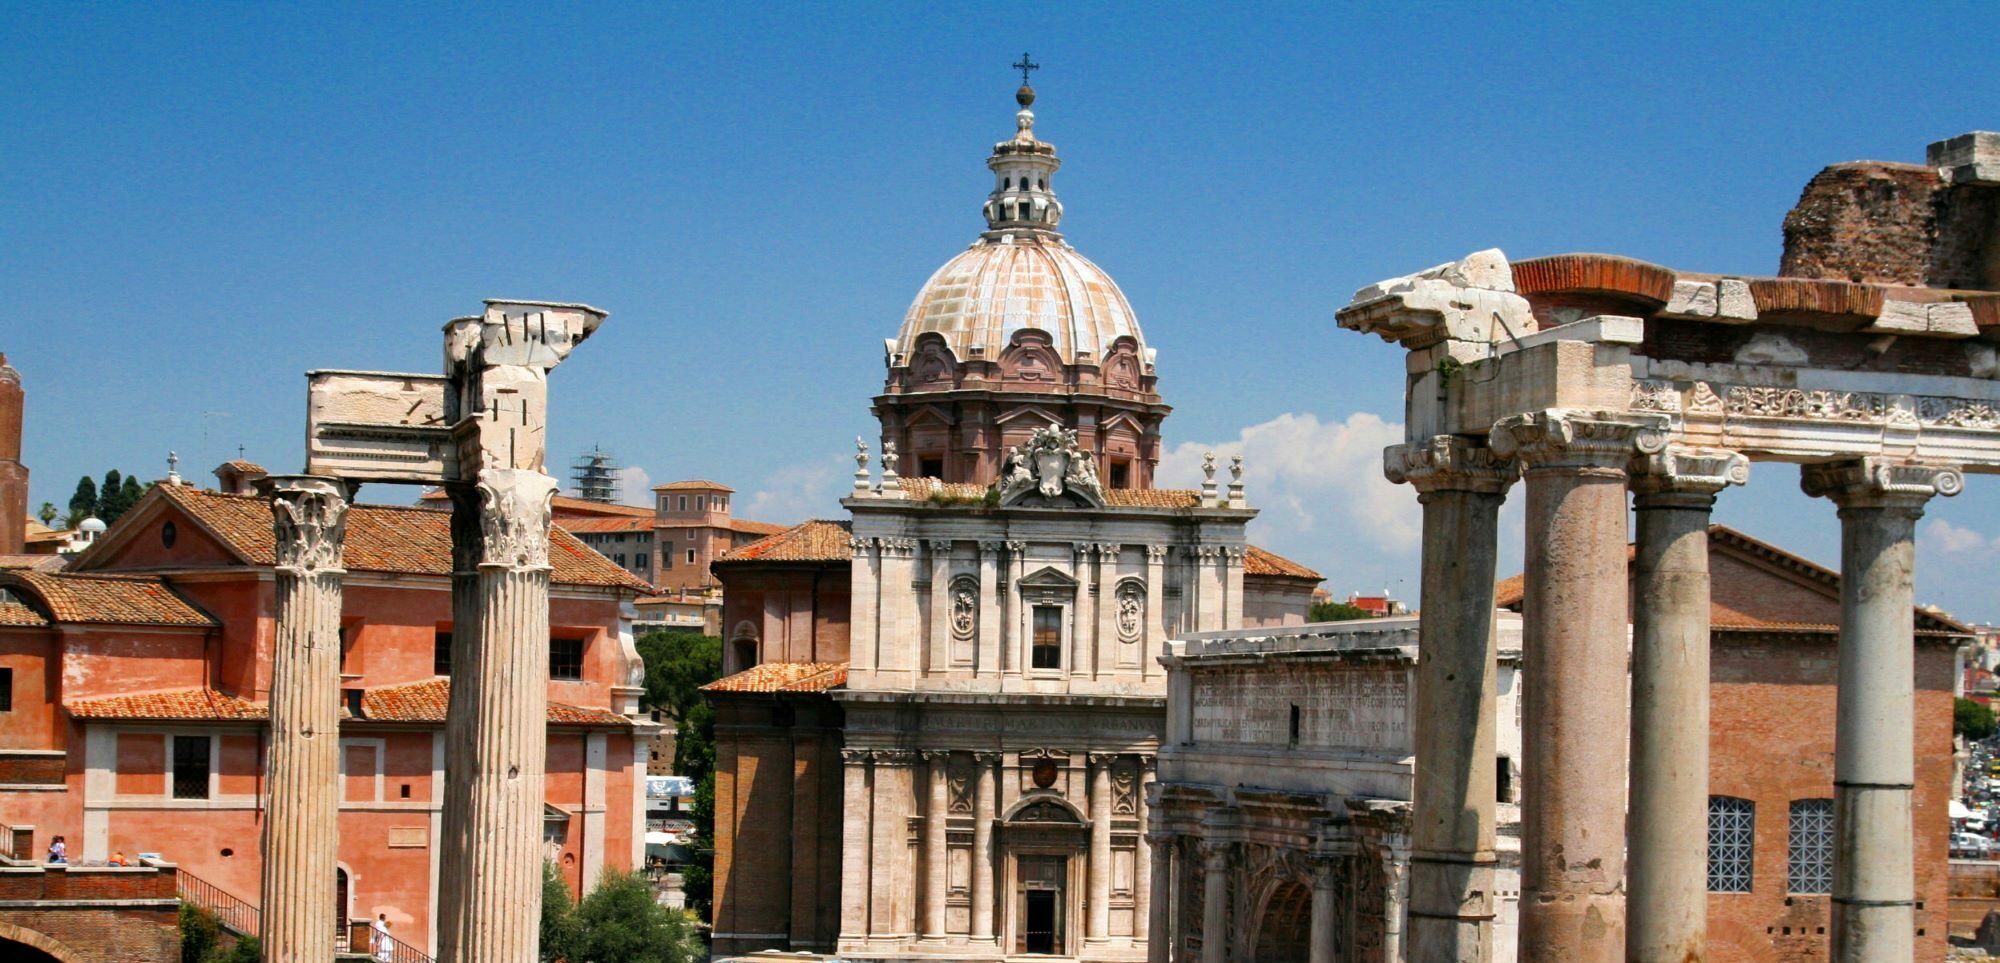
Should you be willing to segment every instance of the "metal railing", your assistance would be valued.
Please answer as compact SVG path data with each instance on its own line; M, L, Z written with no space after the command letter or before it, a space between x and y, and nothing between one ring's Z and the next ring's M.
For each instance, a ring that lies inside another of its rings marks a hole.
M176 869L176 890L182 901L192 904L213 914L222 926L239 936L256 936L260 931L260 912L257 906L223 890L211 883L189 873L184 869Z
M368 959L390 963L434 963L433 958L391 935L382 935L381 946L387 950L386 956L380 949L367 921L357 920L350 922L337 940L337 951L359 955L365 954Z

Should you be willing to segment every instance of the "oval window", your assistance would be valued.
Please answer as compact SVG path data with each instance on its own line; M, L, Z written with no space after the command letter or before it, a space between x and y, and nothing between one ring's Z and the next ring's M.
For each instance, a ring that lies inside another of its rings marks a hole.
M163 547L172 548L177 540L177 528L174 522L168 521L161 526L160 536Z

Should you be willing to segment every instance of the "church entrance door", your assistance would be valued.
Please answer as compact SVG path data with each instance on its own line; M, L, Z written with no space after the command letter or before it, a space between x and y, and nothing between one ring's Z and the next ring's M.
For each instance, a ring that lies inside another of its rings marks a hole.
M1058 856L1024 856L1019 859L1021 887L1019 895L1019 917L1021 923L1016 942L1016 953L1059 955L1064 952L1064 917L1067 858Z

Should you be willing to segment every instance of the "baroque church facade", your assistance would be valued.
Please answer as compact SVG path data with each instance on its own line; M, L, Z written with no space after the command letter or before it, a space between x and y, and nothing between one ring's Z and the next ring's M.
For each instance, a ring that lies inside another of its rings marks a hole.
M1247 544L1241 465L1209 465L1200 490L1153 488L1166 407L1157 391L1154 354L1118 286L1056 232L1064 210L1049 185L1059 163L1053 146L1035 136L1032 88L1020 88L1016 135L996 145L987 163L996 180L983 208L988 230L928 280L887 349L885 388L872 404L884 437L878 477L863 444L845 519L810 522L729 553L714 566L725 587L726 677L709 690L717 712L715 951L721 956L763 949L816 950L854 959L996 959L1021 953L1133 962L1145 958L1153 898L1147 796L1164 727L1167 677L1157 658L1175 634L1304 621L1319 575Z

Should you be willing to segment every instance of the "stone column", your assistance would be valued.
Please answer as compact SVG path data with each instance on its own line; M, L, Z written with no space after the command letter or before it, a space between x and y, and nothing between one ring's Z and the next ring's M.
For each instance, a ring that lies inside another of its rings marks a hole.
M947 823L948 799L948 770L951 753L947 751L926 751L922 755L927 764L928 789L921 841L924 869L924 908L922 940L926 942L943 942L946 937L946 904L948 885Z
M973 846L971 856L971 941L976 944L992 944L995 939L994 926L995 893L994 888L995 856L993 850L992 833L996 812L997 781L995 773L1002 756L996 752L980 752L973 755L975 781Z
M1463 438L1441 436L1422 442L1391 447L1385 451L1385 473L1392 482L1407 482L1417 489L1424 514L1416 704L1415 718L1457 720L1454 725L1420 725L1415 733L1412 849L1410 871L1410 960L1414 963L1486 963L1491 960L1495 855L1496 649L1493 622L1498 510L1518 471L1517 464Z
M1100 605L1095 546L1088 542L1072 542L1073 573L1078 584L1074 605L1067 610L1069 625L1069 646L1063 663L1067 674L1074 678L1090 676L1097 611Z
M1005 544L1008 555L1005 568L1011 572L1001 590L1007 606L1003 624L1010 627L1003 630L1004 637L1000 646L1003 675L1019 677L1024 674L1029 656L1027 641L1032 630L1028 622L1027 606L1021 603L1018 586L1025 575L1025 560L1026 542L1022 540L1008 540Z
M1408 912L1410 877L1407 847L1397 845L1383 852L1384 906L1383 959L1387 961L1403 961L1404 922Z
M1174 837L1169 833L1150 829L1144 836L1148 847L1150 888L1157 898L1149 901L1144 915L1146 960L1150 963L1170 963L1174 942L1171 924Z
M1134 905L1133 918L1134 944L1144 946L1150 935L1150 911L1152 895L1152 882L1150 852L1151 794L1154 781L1155 757L1148 755L1139 757L1138 762L1139 769L1134 798L1134 809L1137 821L1137 832L1135 840L1133 893Z
M1533 669L1524 704L1523 855L1519 955L1523 960L1605 963L1622 960L1625 948L1624 838L1628 724L1626 470L1633 455L1658 451L1665 445L1664 418L1555 408L1512 417L1495 424L1489 443L1500 456L1518 455L1527 469L1527 530L1524 656Z
M1204 872L1202 949L1200 963L1225 963L1230 935L1226 932L1229 891L1228 879L1232 842L1213 838L1202 840Z
M1634 568L1631 749L1627 884L1630 907L1626 944L1627 963L1684 963L1706 959L1706 850L1692 841L1706 839L1709 765L1710 603L1708 524L1717 493L1726 486L1748 481L1748 459L1731 451L1687 449L1676 445L1633 465L1637 532Z
M1111 888L1111 771L1118 757L1112 754L1092 753L1086 758L1090 769L1089 805L1091 819L1088 858L1088 903L1086 944L1102 944L1109 939L1109 908Z
M1336 942L1337 926L1336 919L1341 907L1337 898L1337 875L1344 855L1317 845L1309 858L1312 868L1312 887L1308 955L1308 963L1338 963L1340 955ZM1413 945L1410 959L1414 960L1416 951Z
M913 882L907 878L908 859L908 805L911 798L911 778L915 754L907 750L878 750L873 754L874 790L872 794L872 842L870 943L876 945L896 943L911 936L910 902L914 896Z
M1247 550L1241 546L1225 546L1222 551L1221 567L1222 591L1225 611L1223 617L1225 628L1238 628L1244 626L1243 597L1243 572Z
M844 775L842 833L842 900L839 946L857 946L865 941L869 931L869 911L871 863L871 839L868 767L873 753L865 749L842 749Z
M455 578L454 620L472 632L454 631L452 680L447 719L448 765L443 825L440 961L446 963L528 962L537 958L544 850L542 842L549 646L549 527L556 480L536 470L509 468L480 470L472 504L463 485L453 485L455 557L461 533L476 524L478 536L465 540L476 546L473 613L464 612L463 579Z
M309 476L272 476L261 485L271 499L276 559L276 635L272 659L267 809L263 835L264 861L261 894L264 958L275 963L322 963L333 958L335 930L329 912L336 900L339 791L340 618L342 607L342 547L348 490L338 479Z
M980 588L981 594L977 633L974 640L976 672L981 676L991 678L1001 670L1002 633L1004 598L1000 587L1003 577L1001 559L1002 541L984 540L978 544L980 564Z
M929 586L929 631L930 649L927 667L931 674L943 674L950 669L952 662L952 633L950 586L952 541L948 539L934 539L927 542L930 563Z
M1873 457L1849 462L1804 466L1801 483L1808 495L1828 497L1838 505L1842 529L1841 601L1836 732L1832 959L1841 963L1895 963L1912 959L1914 886L1910 799L1914 780L1914 661L1913 578L1915 525L1931 496L1957 494L1964 481L1956 468L1900 463Z

